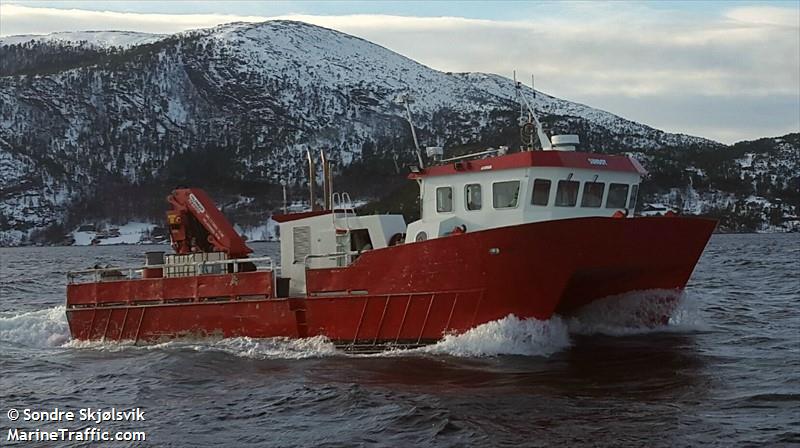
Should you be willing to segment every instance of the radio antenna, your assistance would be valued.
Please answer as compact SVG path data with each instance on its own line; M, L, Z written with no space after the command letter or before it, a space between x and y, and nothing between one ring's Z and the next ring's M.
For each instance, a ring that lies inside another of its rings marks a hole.
M516 69L513 72L513 78L515 89L515 95L516 99L519 104L520 108L519 115L519 125L522 126L525 120L523 116L524 114L523 103L520 99L521 95L521 83L517 81L516 76Z

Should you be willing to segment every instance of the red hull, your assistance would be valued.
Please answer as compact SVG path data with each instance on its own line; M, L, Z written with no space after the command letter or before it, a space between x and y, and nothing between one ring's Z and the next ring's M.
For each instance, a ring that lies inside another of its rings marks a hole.
M542 222L487 230L364 252L350 267L307 270L307 297L274 298L272 272L260 272L161 279L143 279L67 285L67 314L73 339L152 340L189 334L261 337L301 337L322 335L343 344L422 343L438 340L445 334L462 332L475 326L513 314L523 318L547 319L555 313L569 314L593 300L637 290L684 288L716 224L713 220L678 217L633 218L629 219L587 218Z

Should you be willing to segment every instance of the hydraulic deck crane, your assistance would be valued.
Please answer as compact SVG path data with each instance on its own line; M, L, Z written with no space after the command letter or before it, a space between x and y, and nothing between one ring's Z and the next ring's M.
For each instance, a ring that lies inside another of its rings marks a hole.
M225 252L229 258L245 258L254 251L246 245L243 238L239 235L207 194L202 189L192 188L180 188L175 190L167 197L167 201L172 205L172 209L167 211L167 218L171 239L171 243L175 253L180 255L201 252Z

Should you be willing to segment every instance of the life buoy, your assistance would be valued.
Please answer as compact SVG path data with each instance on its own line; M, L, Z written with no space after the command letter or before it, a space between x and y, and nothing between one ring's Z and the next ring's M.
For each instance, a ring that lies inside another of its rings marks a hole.
M463 224L459 226L455 226L451 232L450 231L449 235L458 235L466 233L466 225Z
M388 243L388 246L393 246L401 244L404 242L406 235L405 233L395 233L390 239Z
M533 135L535 130L533 122L527 122L520 128L520 132L521 140L525 143L532 141Z

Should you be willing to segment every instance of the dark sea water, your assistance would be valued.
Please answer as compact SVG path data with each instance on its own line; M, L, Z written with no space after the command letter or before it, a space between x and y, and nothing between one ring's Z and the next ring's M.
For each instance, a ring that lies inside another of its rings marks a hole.
M145 443L113 442L98 446L262 447L325 446L751 446L800 446L800 235L715 235L698 265L680 305L668 326L650 330L636 324L632 303L637 297L607 301L576 318L554 318L546 322L505 319L423 350L367 355L340 354L324 339L297 341L238 339L172 342L148 346L70 342L63 306L66 271L100 263L137 264L145 247L0 248L0 446L8 446L8 429L81 429L94 426L111 431L146 431ZM10 422L8 409L51 410L55 408L77 411L82 408L137 408L145 411L145 422ZM17 442L18 446L83 446L74 442ZM276 255L277 244L258 244L256 255Z

